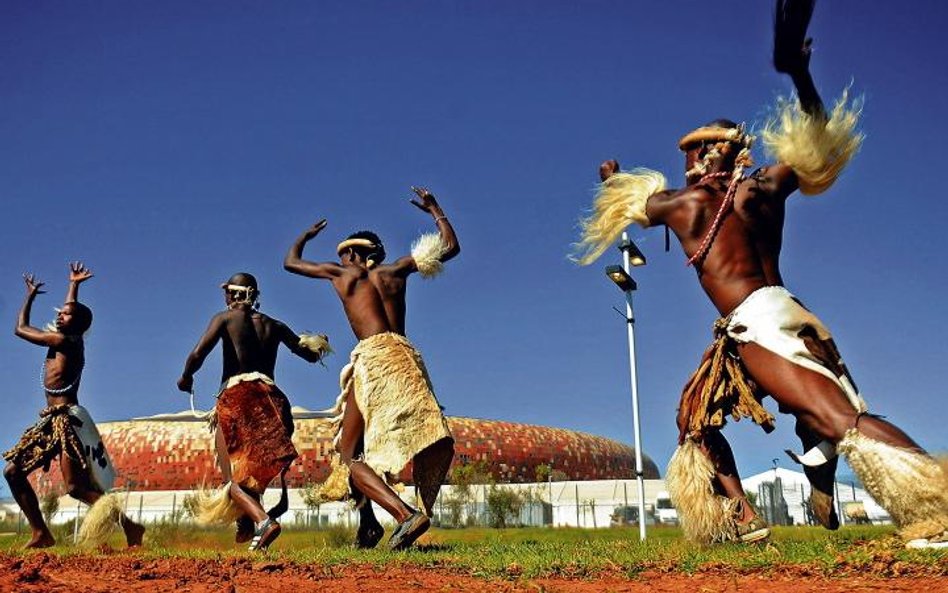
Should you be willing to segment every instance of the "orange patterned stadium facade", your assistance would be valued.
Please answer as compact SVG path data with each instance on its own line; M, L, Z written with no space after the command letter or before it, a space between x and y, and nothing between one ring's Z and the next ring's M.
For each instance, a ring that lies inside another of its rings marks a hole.
M450 428L456 440L455 463L483 462L495 480L501 483L536 482L536 466L547 463L570 480L596 480L634 477L634 449L613 440L569 430L501 421L448 417ZM99 428L119 475L116 487L130 486L133 490L189 490L203 484L216 485L222 480L213 454L213 440L206 423L187 413L180 413L132 420L100 423ZM329 420L322 414L294 408L295 434L293 440L300 454L287 475L290 487L300 487L308 483L322 481L328 474L332 447ZM647 479L660 478L655 462L645 457L644 472ZM58 471L47 474L54 484L60 476ZM410 484L410 467L401 476Z

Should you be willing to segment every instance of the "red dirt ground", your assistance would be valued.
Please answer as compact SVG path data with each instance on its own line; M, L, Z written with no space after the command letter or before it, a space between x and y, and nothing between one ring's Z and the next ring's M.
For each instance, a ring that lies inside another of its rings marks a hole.
M607 574L594 579L485 580L440 569L399 566L378 567L354 565L331 567L301 565L279 561L239 559L201 560L183 558L165 559L148 559L131 556L84 556L62 557L39 553L23 557L0 555L0 592L37 593L122 593L130 592L222 593L373 593L406 591L532 593L576 592L581 593L758 593L867 593L896 592L931 593L948 592L948 580L943 577L866 577L828 578L784 571L773 575L730 575L720 572L689 575L661 573L642 573L633 579Z

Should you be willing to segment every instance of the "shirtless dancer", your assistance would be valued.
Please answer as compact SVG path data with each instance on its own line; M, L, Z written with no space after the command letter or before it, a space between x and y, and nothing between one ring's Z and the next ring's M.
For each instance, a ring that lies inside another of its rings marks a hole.
M454 230L433 195L423 188L412 188L418 198L411 203L433 217L439 233L423 235L413 246L411 254L385 266L385 250L376 234L365 231L350 236L337 247L340 263L314 263L301 259L305 244L324 229L327 221L321 220L301 235L290 249L283 264L286 270L300 275L329 280L339 296L358 343L341 378L342 390L335 411L335 441L338 457L321 491L323 498L334 500L352 497L360 506L360 524L355 545L364 549L376 546L384 534L366 498L379 504L399 522L388 543L393 550L407 548L429 527L429 516L453 456L453 440L433 392L421 357L405 337L405 291L408 277L416 271L429 278L440 273L443 264L461 251ZM413 480L425 511L421 512L404 503L390 487L409 462L413 462Z
M54 545L55 541L43 518L35 492L27 479L27 475L40 468L48 472L52 460L58 459L65 486L70 496L104 512L89 512L83 524L83 532L102 532L96 524L101 520L111 523L115 519L120 520L129 547L141 545L145 528L125 516L114 506L114 498L103 496L112 486L115 474L91 416L78 402L78 392L85 360L83 335L91 325L93 316L90 309L78 301L79 285L93 276L92 272L78 261L70 265L70 284L65 303L58 312L54 326L45 330L34 327L30 324L31 307L36 296L46 292L32 274L24 275L27 295L18 317L15 335L31 343L48 348L41 378L47 406L40 414L40 421L25 432L18 444L3 456L8 462L3 472L14 497L29 522L32 532L27 548L42 548Z
M855 130L859 109L847 109L845 96L827 114L808 71L811 40L805 37L814 2L777 1L774 60L776 69L791 76L800 102L786 102L762 133L765 146L779 161L745 176L753 139L741 125L719 119L684 136L678 145L685 154L686 188L666 191L662 174L642 168L621 174L617 161L607 161L600 166L602 184L591 216L583 221L580 263L591 264L631 221L643 226L666 225L678 238L705 292L723 317L715 325L715 340L684 390L679 413L680 445L669 466L667 480L687 533L694 539L755 541L767 537L769 529L746 499L729 445L720 431L727 417L750 417L769 431L774 418L760 406L760 399L770 394L778 403L780 411L796 416L796 431L808 453L793 458L801 463L812 484L811 506L820 523L833 530L839 525L831 500L838 452L842 452L872 496L887 509L912 548L942 546L948 527L948 482L945 471L899 428L868 412L825 326L784 288L779 267L786 199L799 188L803 194L819 194L831 185L863 139Z
M197 519L203 523L222 522L237 518L237 543L251 541L250 550L266 549L281 532L277 517L286 510L284 474L298 454L291 440L294 428L289 401L274 383L274 371L280 343L308 362L318 362L329 349L325 336L297 335L283 323L256 310L259 293L256 279L248 273L237 273L222 285L227 309L213 317L207 330L189 356L177 385L184 392L193 392L193 377L218 342L223 344L223 364L220 393L215 408L215 439L223 477L228 483L214 495L200 494L198 501ZM278 475L282 478L284 499L278 509L266 512L259 502L268 485Z

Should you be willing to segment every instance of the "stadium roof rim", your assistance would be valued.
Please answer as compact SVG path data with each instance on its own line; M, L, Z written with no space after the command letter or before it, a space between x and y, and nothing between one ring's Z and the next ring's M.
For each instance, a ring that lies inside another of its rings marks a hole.
M165 413L149 416L142 416L124 420L104 421L100 423L117 422L205 422L209 411L188 409L177 412ZM594 438L610 440L627 447L634 449L631 445L617 440L579 430L569 428L545 426L522 422L462 416L454 416L454 418L473 420L488 422L512 424L526 426L534 426L550 430L556 430L583 435ZM312 410L299 406L292 406L291 411L294 419L331 419L334 415L328 410Z
M158 414L158 415L134 417L129 420L134 422L143 421L196 422L201 422L206 421L207 411L201 410L191 410L189 409L178 412ZM311 410L298 406L294 406L291 408L293 419L333 418L333 414L326 410L318 411Z

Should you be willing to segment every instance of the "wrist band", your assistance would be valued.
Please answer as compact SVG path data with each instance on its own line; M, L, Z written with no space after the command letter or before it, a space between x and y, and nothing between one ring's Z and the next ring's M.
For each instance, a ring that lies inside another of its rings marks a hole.
M448 217L444 215L443 215L435 218L434 221L436 224L440 221L443 220L447 220Z

